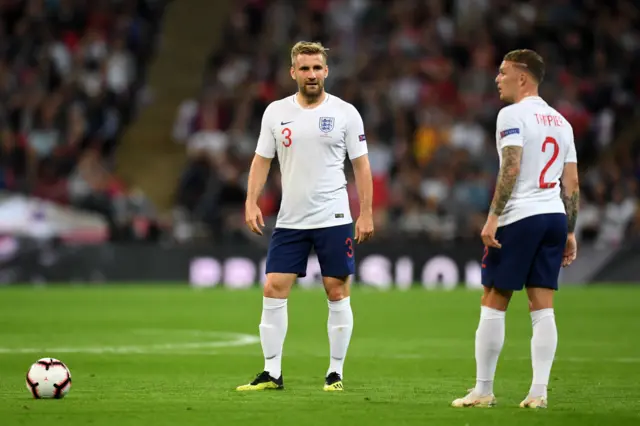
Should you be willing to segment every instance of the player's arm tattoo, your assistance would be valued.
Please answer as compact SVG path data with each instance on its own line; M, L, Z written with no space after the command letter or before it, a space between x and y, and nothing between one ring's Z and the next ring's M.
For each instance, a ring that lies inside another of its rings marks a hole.
M502 149L502 164L498 175L495 192L490 209L490 213L500 217L512 193L520 172L520 167L522 155L522 147L518 146L508 146Z
M577 187L570 193L564 193L563 191L562 198L566 211L568 226L568 232L571 233L575 232L575 229L578 215L579 201L580 194L579 187Z

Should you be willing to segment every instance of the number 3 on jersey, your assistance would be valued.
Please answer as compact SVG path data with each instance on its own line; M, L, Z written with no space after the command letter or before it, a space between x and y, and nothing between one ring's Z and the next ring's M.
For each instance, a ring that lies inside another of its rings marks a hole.
M288 128L284 128L281 133L283 135L285 140L282 142L285 147L290 147L292 143L291 134L291 130Z
M546 152L547 145L552 145L553 149L552 155L550 159L542 170L539 179L539 187L543 189L550 189L556 187L556 182L545 182L545 175L548 170L558 157L559 151L559 147L558 143L556 139L552 137L547 137L542 145L542 152Z
M346 253L349 258L352 258L354 255L353 243L352 238L347 238L345 242L347 249Z

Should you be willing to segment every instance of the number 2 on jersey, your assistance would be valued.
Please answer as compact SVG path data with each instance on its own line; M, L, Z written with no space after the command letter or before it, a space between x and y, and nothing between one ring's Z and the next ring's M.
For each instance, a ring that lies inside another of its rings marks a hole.
M558 156L559 152L559 147L558 143L556 139L552 137L547 137L542 145L542 152L546 152L546 148L548 144L552 145L553 149L553 153L550 159L542 170L539 179L539 187L543 189L548 189L556 187L556 182L545 182L545 175L548 170L551 166L556 160Z
M290 129L288 128L284 128L281 133L284 135L285 140L282 142L285 147L290 147L292 143L291 134L292 133Z

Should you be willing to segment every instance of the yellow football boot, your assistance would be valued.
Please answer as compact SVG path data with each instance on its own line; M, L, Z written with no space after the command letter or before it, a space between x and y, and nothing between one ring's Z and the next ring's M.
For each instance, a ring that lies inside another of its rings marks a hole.
M278 379L276 379L270 376L269 372L263 371L249 384L239 386L235 389L238 391L251 391L274 390L280 390L284 389L283 380L282 374Z

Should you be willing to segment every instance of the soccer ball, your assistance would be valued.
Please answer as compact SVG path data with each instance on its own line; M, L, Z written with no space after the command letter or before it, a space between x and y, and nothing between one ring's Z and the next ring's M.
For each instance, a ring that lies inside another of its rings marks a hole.
M26 384L27 388L35 399L46 398L51 398L58 399L62 398L69 392L71 385L71 374L65 363L53 358L42 358L32 365L26 375Z

